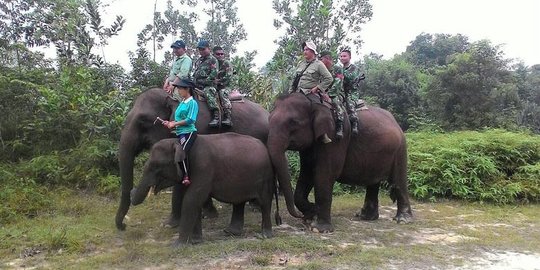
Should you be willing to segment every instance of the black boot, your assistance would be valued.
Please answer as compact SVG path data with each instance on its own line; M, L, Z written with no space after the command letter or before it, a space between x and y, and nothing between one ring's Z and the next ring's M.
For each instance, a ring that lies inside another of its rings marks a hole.
M223 126L232 127L233 124L231 118L231 110L229 109L224 111L223 118L221 123Z
M208 123L209 127L218 127L219 125L219 110L214 110L212 111L213 119Z
M358 120L354 121L352 121L351 124L352 133L355 135L357 135L359 131L358 128Z
M336 124L336 139L339 140L343 138L343 122L341 121L337 121Z

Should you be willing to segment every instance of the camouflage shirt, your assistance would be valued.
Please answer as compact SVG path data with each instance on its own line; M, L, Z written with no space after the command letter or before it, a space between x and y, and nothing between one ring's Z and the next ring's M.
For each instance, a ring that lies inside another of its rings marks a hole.
M343 88L344 92L348 95L352 95L356 96L359 95L358 83L359 83L361 75L360 70L360 69L353 64L351 64L347 67L343 68L344 79L343 84Z
M343 72L343 68L339 65L334 65L332 69L330 72L333 78L333 81L329 89L326 91L330 97L335 97L341 94L343 86L343 79L344 77Z
M218 60L212 55L209 55L204 57L200 57L195 64L195 68L193 76L195 83L198 87L205 87L210 86L215 87L216 83L215 82L218 74L219 68Z
M229 87L230 84L232 79L233 71L231 63L227 60L222 60L224 61L218 61L219 65L219 71L217 77L217 85L218 89Z

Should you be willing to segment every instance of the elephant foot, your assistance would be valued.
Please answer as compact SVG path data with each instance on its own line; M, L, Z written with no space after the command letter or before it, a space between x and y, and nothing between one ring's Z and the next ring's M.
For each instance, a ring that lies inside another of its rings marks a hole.
M173 248L181 248L186 247L192 245L199 244L203 242L202 237L190 237L192 238L184 239L177 239L172 245Z
M369 210L365 208L362 208L360 212L355 214L354 220L366 220L370 221L373 220L377 220L379 217L379 213L377 209L371 209Z
M266 239L272 238L273 237L273 233L271 229L266 229L262 231L262 237Z
M170 216L167 221L163 224L164 227L169 228L175 228L179 226L180 222L180 218L178 217Z
M117 223L116 225L117 229L121 231L125 231L126 229L126 224L124 223Z
M229 235L236 236L241 236L243 232L244 231L240 228L238 228L231 226L228 227L224 229L225 230L223 231Z
M196 235L198 236L193 236L190 241L191 244L196 245L194 244L199 244L203 242L202 235Z
M313 221L310 225L310 229L312 232L321 233L329 233L334 231L334 228L332 224L330 223L320 223Z
M184 240L177 239L177 241L176 239L172 245L173 250L174 249L178 249L189 246L191 244L188 241Z
M406 224L411 223L413 222L413 218L412 213L406 212L401 212L403 213L399 213L392 219L394 220L399 224Z

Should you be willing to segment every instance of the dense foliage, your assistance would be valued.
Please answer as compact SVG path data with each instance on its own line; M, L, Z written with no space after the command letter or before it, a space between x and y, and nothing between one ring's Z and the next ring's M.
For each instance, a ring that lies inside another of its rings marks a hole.
M410 191L413 197L421 199L454 198L475 201L488 201L500 203L535 202L540 202L540 137L527 133L498 130L486 130L481 132L475 131L444 133L433 133L427 132L409 133L407 137L409 144L409 177Z

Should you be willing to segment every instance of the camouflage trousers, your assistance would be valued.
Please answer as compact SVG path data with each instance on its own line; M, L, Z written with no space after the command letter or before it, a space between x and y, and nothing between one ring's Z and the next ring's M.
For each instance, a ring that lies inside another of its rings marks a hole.
M342 95L347 111L348 116L351 123L354 122L358 121L358 119L356 109L356 104L359 98L357 94L356 95L352 93L350 94L346 94Z
M218 100L221 100L221 106L224 112L225 111L229 111L232 109L232 105L229 99L229 92L227 88L222 89L217 91L216 87L208 86L203 89L207 100L208 106L211 111L219 109L218 104Z
M340 97L338 96L334 96L336 97L331 97L332 106L335 112L336 120L336 122L343 122L344 120L344 109L343 104Z

